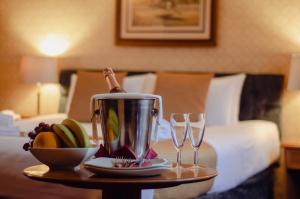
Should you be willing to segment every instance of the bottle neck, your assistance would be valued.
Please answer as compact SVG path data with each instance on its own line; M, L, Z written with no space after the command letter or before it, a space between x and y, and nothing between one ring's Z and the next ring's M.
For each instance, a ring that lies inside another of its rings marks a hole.
M105 76L106 81L108 85L110 92L117 91L115 90L119 91L117 90L122 90L119 84L116 79L114 74L109 74Z
M125 92L121 87L117 80L113 71L111 68L108 68L104 69L103 73L109 88L110 93Z

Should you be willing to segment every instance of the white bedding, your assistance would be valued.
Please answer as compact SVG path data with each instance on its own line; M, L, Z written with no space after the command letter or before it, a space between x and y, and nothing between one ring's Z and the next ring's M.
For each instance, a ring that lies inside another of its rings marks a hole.
M204 139L213 146L217 154L217 167L218 175L215 180L212 188L210 192L218 192L227 190L235 187L248 178L270 166L273 163L279 158L279 152L280 148L278 128L275 123L264 121L244 121L229 126L207 127ZM19 162L28 162L28 155L24 155L24 152L20 148L21 144L24 143L24 138L12 137L0 137L0 163L1 169L6 166L7 172L14 172L13 168L4 165L10 164L20 165ZM47 120L46 116L38 118L25 120L16 122L16 125L19 125L22 130L31 130L39 121L59 122L67 116L63 114L60 114L55 116L50 116ZM165 121L160 129L159 138L162 139L171 138L170 136L168 123ZM91 124L84 124L90 135L91 133ZM8 155L15 157L8 162Z
M205 140L213 146L217 154L217 168L218 174L212 187L211 192L218 192L227 190L235 187L248 178L265 169L273 163L279 158L280 150L279 132L276 124L265 121L243 121L245 122L240 122L234 125L221 127L215 127L207 128Z
M33 130L33 128L41 122L45 122L50 124L54 123L58 123L67 118L67 115L63 113L59 113L57 114L45 115L41 115L36 117L25 119L20 120L16 120L14 121L14 125L20 128L21 131L25 132L29 133L28 132Z
M49 124L58 123L59 123L65 119L67 118L67 114L61 113L57 114L47 115L43 115L31 118L20 120L16 120L14 123L15 126L19 127L20 131L27 133L33 130L33 128L39 124L41 122L45 122ZM82 124L86 130L90 137L91 135L92 137L92 127L91 123L82 123ZM101 131L99 127L99 134L101 134ZM0 134L1 136L1 132Z

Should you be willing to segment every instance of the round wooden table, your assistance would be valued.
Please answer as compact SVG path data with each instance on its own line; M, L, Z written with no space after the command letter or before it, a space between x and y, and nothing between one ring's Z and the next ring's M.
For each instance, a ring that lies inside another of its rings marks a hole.
M137 198L141 198L141 189L154 189L165 188L175 186L182 184L205 181L214 178L217 174L216 169L206 168L200 168L197 173L190 170L184 170L181 172L177 172L173 170L167 171L158 176L148 177L118 177L104 176L96 175L90 172L83 168L76 171L64 170L60 170L50 171L46 165L38 165L30 167L23 170L24 175L34 180L46 182L57 183L72 187L94 189L102 189L102 199L111 198L130 198L132 199ZM185 168L192 165L184 165Z

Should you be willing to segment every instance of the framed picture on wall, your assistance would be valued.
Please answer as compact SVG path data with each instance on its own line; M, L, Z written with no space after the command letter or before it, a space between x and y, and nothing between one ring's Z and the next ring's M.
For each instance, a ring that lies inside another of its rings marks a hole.
M120 45L149 45L184 46L215 45L216 25L215 21L216 19L216 0L117 0L116 43Z

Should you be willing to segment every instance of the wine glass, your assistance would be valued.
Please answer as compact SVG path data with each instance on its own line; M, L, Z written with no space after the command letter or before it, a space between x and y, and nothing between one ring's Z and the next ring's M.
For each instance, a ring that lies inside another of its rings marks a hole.
M188 132L190 141L192 146L194 150L194 164L193 168L196 169L200 168L199 167L198 162L198 152L201 144L203 140L205 129L205 114L203 113L189 113L188 116Z
M187 122L188 118L188 114L184 113L172 113L170 117L170 122L171 132L173 143L176 149L177 153L177 162L176 169L180 169L181 167L181 150L184 145L184 143L186 139L188 131L188 127Z

